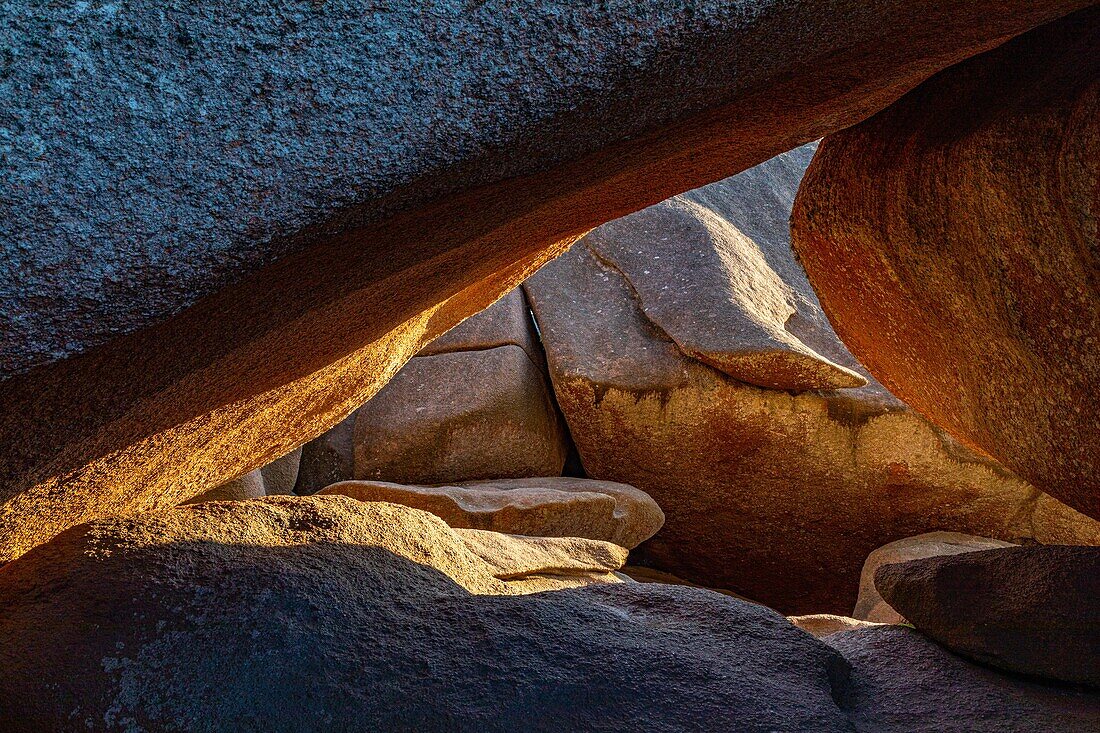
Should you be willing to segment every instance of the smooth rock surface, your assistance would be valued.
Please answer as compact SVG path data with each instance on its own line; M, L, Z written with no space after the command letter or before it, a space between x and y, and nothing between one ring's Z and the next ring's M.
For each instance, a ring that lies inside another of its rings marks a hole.
M94 517L171 506L269 462L327 430L375 393L424 344L514 287L535 267L596 225L737 171L867 117L942 68L1079 7L1089 0L892 0L875 4L845 0L824 11L808 0L577 4L488 1L468 6L445 2L434 13L406 0L384 6L355 0L302 4L135 0L124 4L17 3L5 16L0 43L7 52L0 92L5 101L0 192L7 214L0 219L0 378L5 399L0 421L0 561L12 558L65 528Z
M817 147L813 143L784 154L735 178L679 195L630 216L606 224L585 237L585 245L605 266L620 273L628 282L645 317L683 353L738 380L768 388L796 391L858 387L868 383L853 367L853 359L837 341L799 265L789 255L789 216L798 184Z
M631 486L613 482L565 477L545 477L528 479L478 481L456 486L416 486L367 481L343 482L324 489L320 494L349 496L362 501L388 501L428 511L442 518L450 527L477 529L539 537L581 537L610 542L629 549L654 535L662 526L665 517L659 506L645 493Z
M846 666L838 654L767 609L696 589L624 583L520 596L511 593L441 520L426 513L394 505L313 496L198 505L78 526L0 569L0 728L16 733L78 727L82 730L226 731L416 730L423 731L699 730L786 731L851 731L834 699L843 689Z
M469 317L456 326L426 345L417 355L422 356L462 351L486 350L508 345L519 346L536 361L540 358L541 349L533 332L531 316L522 288L515 288L486 309Z
M466 351L413 358L378 394L356 412L354 434L355 478L406 483L439 483L468 481L490 477L511 478L561 474L568 448L543 373L522 348L508 345L480 351Z
M1038 683L973 664L949 652L908 627L888 625L830 635L825 642L839 650L852 665L851 680L846 707L857 733L1055 733L1077 733L1100 730L1100 694Z
M568 441L552 398L542 354L522 291L517 288L487 309L471 317L420 352L377 395L357 410L353 435L354 475L345 477L413 484L458 482L489 478L515 478L561 474L568 452Z
M1100 547L1028 546L922 559L881 566L875 573L875 585L885 599L923 633L952 650L986 664L1014 672L1100 688Z
M883 599L875 585L875 573L879 567L888 564L906 562L912 560L1008 547L1014 544L990 538L972 536L954 532L931 532L891 542L871 552L864 562L859 581L859 594L852 614L853 618L881 623L896 624L906 622L905 618Z
M987 452L1044 491L1091 516L1100 517L1100 196L1100 9L1075 14L938 75L869 121L826 139L802 187L792 221L795 246L838 333L877 378L901 398L961 440Z
M309 495L333 483L355 479L355 414L364 413L360 452L366 474L413 483L513 475L560 473L567 449L560 419L549 395L544 359L522 290L517 287L485 310L472 316L424 347L384 394L304 447L304 470L295 492ZM478 439L457 440L450 432L459 421L467 424L463 431L480 435ZM530 366L521 362L514 351L490 351L505 346L520 347L531 359ZM445 359L418 361L421 357L458 353ZM503 375L499 370L501 361L510 361L513 369ZM434 399L444 401L450 408L425 403ZM517 449L516 440L532 442Z
M1040 493L988 458L962 447L873 382L861 388L788 392L747 384L690 355L647 314L647 298L675 278L662 262L689 262L706 270L681 273L680 280L705 282L696 311L702 323L764 323L774 335L784 323L818 358L798 346L796 363L835 364L857 372L861 369L831 331L786 241L787 227L780 206L790 206L813 147L803 147L734 177L597 230L524 283L542 336L556 396L588 476L635 485L653 497L666 513L664 530L637 551L642 562L704 586L726 588L794 615L823 612L849 614L856 599L860 566L872 550L894 540L945 527L977 535L1088 544L1100 541L1100 524L1066 507L1043 503L1043 517L1036 515ZM762 320L752 308L752 283L760 280L766 303L775 295L774 317ZM743 334L757 345L761 330L728 329L729 346L713 353L735 354ZM620 271L607 252L646 258ZM699 261L679 250L697 251L708 241L715 256ZM711 215L702 214L707 202L726 202ZM759 211L752 203L758 195L765 203Z
M533 574L565 575L598 572L608 573L620 569L626 561L628 550L613 543L574 537L532 537L481 530L460 528L454 530L470 551L485 561L494 577L506 581Z
M874 627L881 624L873 622L850 617L831 614L810 614L799 616L791 616L787 619L797 627L817 638L823 638L836 633L858 629Z

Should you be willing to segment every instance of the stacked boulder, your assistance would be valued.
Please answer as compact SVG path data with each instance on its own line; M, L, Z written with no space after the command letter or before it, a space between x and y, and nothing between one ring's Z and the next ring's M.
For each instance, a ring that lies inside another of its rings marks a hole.
M613 482L565 477L478 481L455 486L420 486L368 481L354 481L338 483L319 492L324 495L344 495L363 501L386 501L428 511L443 519L451 527L543 537L580 537L606 541L630 549L654 535L664 523L664 513L651 497L634 487Z
M302 449L298 448L279 459L270 463L263 467L252 471L239 478L209 490L183 503L188 504L210 501L222 501L239 500L274 495L293 495L298 475Z
M652 730L851 731L841 706L847 666L840 654L793 627L774 611L700 589L612 582L545 592L547 574L560 576L614 567L626 553L591 542L583 550L487 538L475 530L455 531L432 515L412 508L333 495L205 503L80 525L0 568L0 728L6 731L83 730L216 731L262 728L273 731L334 730Z
M639 548L638 556L646 563L707 586L728 588L790 613L850 612L862 560L876 547L900 538L943 528L1015 541L1100 543L1100 525L1045 496L984 455L965 448L892 396L859 365L835 335L790 248L788 220L799 182L815 150L812 144L785 154L730 179L682 195L599 228L524 283L540 331L556 396L588 475L634 485L651 495L666 513L663 532Z
M863 559L885 543L942 529L1014 542L1100 543L1100 525L1037 490L994 461L959 444L894 397L855 360L835 334L791 249L788 222L797 189L817 146L808 144L740 174L602 226L489 309L469 319L426 348L375 397L337 427L305 446L296 491L307 495L339 481L362 480L330 489L368 500L398 501L435 512L453 525L524 534L562 534L550 517L612 512L605 486L626 484L665 514L664 530L636 550L633 560L702 586L727 589L793 614L850 613ZM572 442L592 484L557 478ZM532 525L517 509L519 496L536 490L539 517ZM592 529L578 536L629 543ZM535 483L499 483L518 476Z
M517 289L425 347L372 399L334 429L305 446L296 490L300 494L310 494L332 483L353 478L405 483L448 483L490 478L514 478L561 475L569 444L549 390L544 360L522 291Z

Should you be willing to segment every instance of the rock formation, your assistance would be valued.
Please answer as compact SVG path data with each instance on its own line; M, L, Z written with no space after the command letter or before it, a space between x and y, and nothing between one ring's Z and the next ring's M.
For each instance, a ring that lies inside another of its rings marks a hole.
M665 519L662 510L647 494L631 486L614 482L562 477L481 481L455 486L414 486L364 481L341 482L321 491L323 495L344 495L363 501L386 501L428 511L442 518L450 527L489 530L505 533L543 537L579 537L608 541L627 548L633 548L656 533Z
M907 627L889 625L835 634L826 638L827 643L842 652L852 666L846 706L856 733L1065 733L1100 730L1100 696L1088 692L1047 685L990 670L953 655Z
M536 342L523 292L517 288L485 311L473 316L413 357L383 389L355 413L353 440L354 478L406 483L460 482L485 478L518 478L561 474L568 448L548 384L543 356Z
M233 501L264 497L267 493L264 483L264 477L260 469L256 469L241 477L225 483L188 500L182 504L200 503L210 501Z
M840 632L864 628L869 628L881 625L877 623L845 616L830 614L811 614L800 616L792 616L787 618L792 624L817 638L824 638Z
M574 537L531 537L474 529L456 529L456 533L470 551L485 561L494 577L506 582L510 591L522 593L542 592L586 585L593 583L614 583L631 582L628 577L616 573L626 561L628 550L613 543Z
M300 447L260 469L263 477L266 495L293 495L300 466L302 451Z
M301 453L300 448L263 467L252 471L239 478L209 490L182 503L189 504L210 501L225 501L249 499L272 495L291 495L296 481Z
M77 728L84 730L226 731L261 727L268 731L336 730L501 731L640 730L850 731L836 700L843 694L845 664L838 654L768 609L698 589L625 583L518 596L436 516L401 506L327 497L275 497L245 502L201 504L77 526L0 568L0 727L12 733Z
M860 577L858 595L852 616L857 619L890 624L904 623L906 619L884 600L875 585L875 572L883 565L906 562L912 560L986 550L1013 546L1012 543L985 537L978 537L952 532L932 532L895 541L875 550L868 555L863 565Z
M600 228L524 284L543 339L556 396L588 475L639 487L653 497L667 515L662 532L638 549L644 562L704 586L727 588L792 614L851 612L862 559L886 542L945 527L984 536L1059 542L1100 543L1100 524L1047 499L993 461L960 446L872 381L852 388L861 369L833 333L789 247L788 216L801 175L813 152L807 145L732 178L680 196ZM744 381L767 382L755 370L760 363L773 378L767 388Z
M137 0L121 5L18 4L4 17L0 45L4 49L5 153L0 159L0 243L0 375L5 407L0 422L0 560L8 559L83 519L176 504L283 455L329 428L376 392L424 343L509 290L541 262L594 226L866 118L938 70L1091 2L1085 0L842 1L825 12L814 2L569 5L491 1L427 12L405 0L385 6L341 0L292 7L268 0L246 4Z
M939 74L871 120L827 139L804 182L793 218L794 244L838 333L876 377L901 398L966 443L986 451L1044 491L1093 517L1100 516L1100 198L1100 12L1095 7L1031 32L998 49Z
M882 566L875 572L875 584L884 598L918 629L953 651L998 668L1029 675L1100 688L1100 547L1033 546L1005 548L915 560Z
M352 479L354 475L354 436L355 412L319 436L302 446L302 455L294 493L301 495L311 495L332 484Z

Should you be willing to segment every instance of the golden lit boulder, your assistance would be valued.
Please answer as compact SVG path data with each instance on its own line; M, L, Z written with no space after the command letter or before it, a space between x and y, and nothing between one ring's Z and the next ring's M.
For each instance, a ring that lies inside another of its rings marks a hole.
M237 731L407 730L432 731L599 730L603 731L780 730L846 733L851 729L837 701L843 698L846 666L839 654L795 628L773 611L703 590L634 583L599 583L580 588L520 595L436 516L406 507L331 495L193 505L76 526L0 568L0 729L12 733L71 730Z
M941 528L1009 540L1100 542L1100 524L1062 505L1040 502L1039 492L984 455L965 449L869 378L834 335L789 246L788 214L813 147L807 145L719 183L687 193L596 230L524 284L539 326L557 399L587 474L595 478L629 484L649 493L666 514L664 529L636 551L639 561L701 585L729 589L792 614L851 612L862 563L871 551L891 541ZM790 362L775 354L762 363L791 365L778 370L774 389L734 378L742 348L754 363L767 334L770 352L791 349ZM679 310L695 314L699 329L678 320L673 335L666 332L650 299L676 298ZM862 374L865 387L800 389L808 379Z
M579 537L606 541L631 549L655 534L665 521L663 511L649 495L631 486L615 482L565 477L543 477L526 479L477 481L454 486L420 486L368 481L341 482L322 490L320 494L349 496L362 501L383 501L397 503L431 512L440 517L451 527L477 529L539 537Z
M630 582L629 578L616 572L626 561L628 550L613 543L575 537L532 537L475 529L456 529L455 534L462 539L468 549L486 562L495 578L505 581L512 592L530 593L584 586L593 583L615 583Z
M7 54L4 85L5 153L0 159L0 393L0 560L9 559L82 520L173 505L272 461L326 431L374 394L424 344L517 285L531 270L593 227L857 122L882 109L932 73L1091 2L1087 0L892 0L875 4L845 0L822 12L818 2L554 4L492 0L425 13L416 3L376 4L339 0L291 6L271 0L199 3L137 1L76 10L62 3L22 3L5 15L0 41Z
M794 245L838 333L870 371L898 396L965 443L987 452L1047 493L1093 517L1100 518L1100 254L1100 11L1093 8L1068 17L939 74L869 121L826 139L802 185L793 219Z
M876 626L880 624L850 617L831 614L810 614L801 616L792 616L787 619L797 627L817 638L823 638L840 632Z

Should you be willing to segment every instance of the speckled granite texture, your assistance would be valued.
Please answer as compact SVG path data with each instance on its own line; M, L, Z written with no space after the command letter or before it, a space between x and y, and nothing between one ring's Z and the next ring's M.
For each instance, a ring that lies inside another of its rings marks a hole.
M589 3L500 0L469 2L326 0L67 2L16 0L0 5L0 459L0 562L80 521L172 505L247 473L322 433L375 393L424 343L513 288L537 266L595 226L747 167L868 117L940 69L1085 4L1087 0L719 0Z

